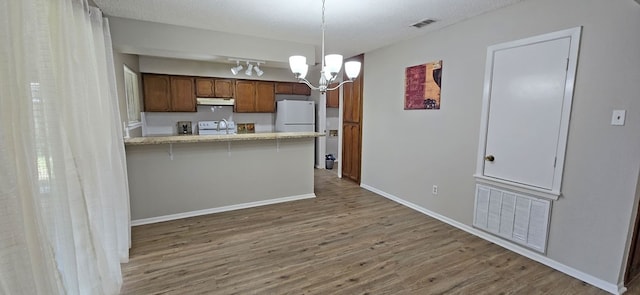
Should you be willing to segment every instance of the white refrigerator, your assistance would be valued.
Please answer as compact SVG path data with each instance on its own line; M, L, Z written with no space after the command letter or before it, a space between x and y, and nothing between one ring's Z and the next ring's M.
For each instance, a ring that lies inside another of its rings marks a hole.
M276 132L315 132L315 101L305 101L283 100L277 102L276 125L275 123Z

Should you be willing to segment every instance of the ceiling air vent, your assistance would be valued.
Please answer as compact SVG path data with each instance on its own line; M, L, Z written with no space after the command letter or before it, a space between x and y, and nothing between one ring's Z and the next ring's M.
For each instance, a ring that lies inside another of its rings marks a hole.
M425 26L435 22L435 20L431 19L426 19L424 20L419 22L412 25L410 26L417 28L421 28Z

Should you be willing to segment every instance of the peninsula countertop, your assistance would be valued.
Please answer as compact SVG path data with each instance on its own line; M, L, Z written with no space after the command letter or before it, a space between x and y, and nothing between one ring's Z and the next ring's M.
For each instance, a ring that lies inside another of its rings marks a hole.
M217 135L183 135L161 136L152 136L128 138L124 140L125 145L147 145L162 144L185 143L195 143L218 142L241 141L269 140L280 139L289 139L310 138L326 136L324 133L312 132L273 132L271 133L253 133L239 134Z

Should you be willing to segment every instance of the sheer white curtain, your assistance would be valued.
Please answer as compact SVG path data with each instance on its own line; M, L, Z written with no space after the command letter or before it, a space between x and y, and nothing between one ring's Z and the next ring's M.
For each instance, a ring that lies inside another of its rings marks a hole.
M118 294L122 281L120 263L128 260L129 232L128 194L124 150L115 87L115 78L108 25L98 9L89 7L87 0L0 0L0 294Z

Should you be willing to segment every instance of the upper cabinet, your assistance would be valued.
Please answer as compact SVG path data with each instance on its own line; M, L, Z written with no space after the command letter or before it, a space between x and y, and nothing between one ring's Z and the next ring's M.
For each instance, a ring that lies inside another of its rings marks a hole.
M270 82L256 81L256 112L275 112L275 94L274 89L276 83Z
M196 99L194 85L194 78L190 77L176 76L170 76L171 86L171 111L178 112L196 112Z
M332 108L338 108L339 106L339 98L340 90L339 88L334 90L328 91L326 93L326 106ZM333 83L329 85L329 88L335 87L339 84L337 83Z
M233 80L229 79L205 78L195 78L196 88L196 96L198 97L213 98L211 97L220 98L233 98Z
M166 75L142 74L143 88L144 110L147 112L167 112L171 110L171 105L170 100L171 95L170 88L170 77Z
M285 82L277 82L275 86L275 93L278 94L292 94L293 92L293 83Z
M236 84L235 112L243 112L247 113L258 112L265 112L263 113L275 112L275 82L258 81L238 80L237 79Z
M196 112L196 98L195 93L194 78L185 76L175 76L151 74L142 74L144 94L144 110L147 112Z
M306 84L294 82L277 82L275 86L275 93L278 94L302 95L308 96L311 94L311 90Z

